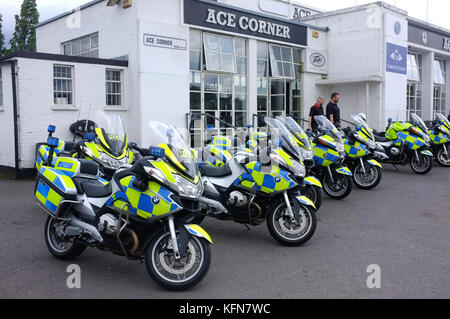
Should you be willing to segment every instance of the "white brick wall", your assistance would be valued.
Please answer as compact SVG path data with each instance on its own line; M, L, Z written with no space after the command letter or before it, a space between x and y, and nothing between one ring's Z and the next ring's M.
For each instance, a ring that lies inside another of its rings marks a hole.
M11 75L11 68L9 64L4 64L0 63L0 67L2 68L3 96L3 106L0 106L0 150L1 148L0 157L0 166L13 167L15 162L14 149L14 133L13 110L12 88Z

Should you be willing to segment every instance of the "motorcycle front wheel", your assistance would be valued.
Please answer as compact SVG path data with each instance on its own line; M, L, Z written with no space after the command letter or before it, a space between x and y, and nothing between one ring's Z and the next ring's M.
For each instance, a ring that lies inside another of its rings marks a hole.
M316 208L316 210L317 212L320 208L322 204L322 195L321 188L312 185L308 185L305 187L305 191L303 195L309 198L314 204Z
M410 165L412 169L415 173L420 175L424 175L430 172L432 168L433 162L431 157L420 154L419 155L419 160L417 160L416 154L412 155Z
M266 221L269 232L274 239L285 246L301 246L310 240L315 233L317 221L315 211L311 208L300 204L299 219L293 223L292 222L289 216L288 209L284 201L279 201L271 206L269 209L270 210Z
M445 167L450 167L450 156L448 156L446 155L443 147L440 147L437 152L436 155L436 159L439 165Z
M376 166L369 165L369 169L367 169L365 174L361 164L360 164L353 170L353 181L358 188L365 190L370 190L376 187L380 183L382 176L382 172L380 168Z
M338 174L338 175L334 177L334 184L329 174L324 174L324 176L322 179L323 189L327 196L333 199L340 200L346 198L351 193L352 189L352 177L350 176Z
M162 232L154 238L148 247L145 258L146 267L149 274L159 285L168 290L179 291L186 290L198 284L208 272L211 260L211 255L209 243L204 239L196 237L191 237L188 243L187 254L177 261L171 245L171 237L170 232Z

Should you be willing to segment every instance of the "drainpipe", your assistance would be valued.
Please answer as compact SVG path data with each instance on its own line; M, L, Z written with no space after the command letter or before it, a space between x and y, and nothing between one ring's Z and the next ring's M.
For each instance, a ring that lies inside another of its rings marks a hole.
M17 80L16 70L17 60L13 60L9 62L11 67L12 87L13 106L14 126L14 140L15 162L15 167L13 179L18 179L20 174L19 161L19 138L18 119L18 115L17 92L17 87L16 78Z

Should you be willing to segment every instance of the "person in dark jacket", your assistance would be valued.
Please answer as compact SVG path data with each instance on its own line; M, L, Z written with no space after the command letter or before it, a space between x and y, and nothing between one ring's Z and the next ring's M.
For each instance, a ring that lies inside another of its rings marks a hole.
M325 103L325 99L321 97L319 97L315 105L311 107L309 117L309 129L314 132L315 131L317 130L318 126L315 120L314 119L315 117L320 115L324 115L324 111L323 104Z
M330 122L334 124L337 128L341 128L340 110L338 106L339 101L340 97L339 93L334 92L331 96L331 101L328 103L326 111L326 115Z

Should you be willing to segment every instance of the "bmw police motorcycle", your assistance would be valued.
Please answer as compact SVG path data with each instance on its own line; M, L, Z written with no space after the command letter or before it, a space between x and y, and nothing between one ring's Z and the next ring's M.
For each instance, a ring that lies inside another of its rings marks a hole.
M286 246L299 246L310 240L315 232L316 224L315 205L306 197L301 195L299 178L305 178L305 170L302 160L301 152L287 129L278 120L271 118L266 118L271 137L271 144L255 154L250 152L238 151L233 155L231 160L218 167L206 164L199 167L205 182L205 190L200 200L205 206L203 214L221 220L228 220L247 225L256 226L266 221L269 232L275 240Z
M365 190L369 190L378 186L382 178L382 166L375 158L377 159L375 137L373 131L367 124L363 114L359 114L350 116L355 122L356 126L355 130L349 131L346 138L344 139L344 143L346 154L345 164L349 167L353 175L353 181L358 188Z
M93 161L64 156L57 156L54 151L60 144L57 138L49 136L47 145L50 149L48 156L39 171L35 188L35 197L39 206L49 215L45 227L45 241L50 252L58 259L71 260L81 255L87 247L93 247L135 260L144 261L149 274L158 284L167 289L178 290L188 289L201 281L208 271L210 263L210 251L211 237L199 226L186 222L199 211L199 199L203 191L203 182L190 150L179 133L171 126L157 122L151 122L148 130L152 143L147 156L140 159L132 165L125 164L118 168L110 183L100 178L98 165ZM50 135L55 131L52 126Z
M430 131L430 136L432 143L431 148L433 153L438 163L442 166L446 167L450 167L450 122L442 113L436 113L436 119L435 124Z
M433 163L433 154L430 150L431 142L428 129L422 119L417 114L411 113L411 123L392 122L390 118L387 132L383 133L379 133L375 136L377 144L377 150L386 154L389 158L381 162L396 165L406 165L409 163L413 171L418 174L424 175L431 171Z
M342 134L326 117L321 115L314 118L319 128L312 138L312 146L314 150L314 160L315 164L311 171L313 175L320 179L325 193L332 199L344 199L352 192L352 172L343 164L346 156L344 143L342 138Z
M280 116L276 118L289 130L292 135L300 150L302 154L303 161L306 169L306 177L304 181L305 183L304 189L302 190L302 194L309 198L315 205L317 210L321 207L322 201L322 185L319 180L314 177L310 176L312 170L315 165L314 160L314 151L311 143L308 136L298 123L291 117L287 116Z

